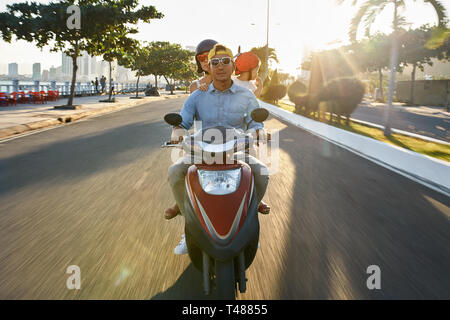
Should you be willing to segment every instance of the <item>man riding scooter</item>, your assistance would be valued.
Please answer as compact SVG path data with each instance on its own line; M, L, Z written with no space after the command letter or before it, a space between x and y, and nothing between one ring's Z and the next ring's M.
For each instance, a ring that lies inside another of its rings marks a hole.
M189 130L193 124L194 120L202 121L202 127L207 128L220 125L244 130L263 130L263 124L251 121L251 112L259 107L258 101L252 92L245 88L235 85L231 79L235 66L231 50L217 43L209 53L208 59L211 69L212 81L207 91L196 90L186 101L181 111L181 115L183 120L180 126L173 129L171 137L171 143L178 143L185 134L185 130ZM185 177L191 161L191 155L186 155L171 166L168 173L168 180L177 203L174 207L168 208L165 213L165 219L171 219L184 211L183 200L185 189ZM252 170L258 199L262 199L265 193L269 179L267 167L260 161L249 154L246 159ZM175 250L177 254L188 253L184 237ZM261 201L258 208L260 212L266 214L270 212L270 207Z

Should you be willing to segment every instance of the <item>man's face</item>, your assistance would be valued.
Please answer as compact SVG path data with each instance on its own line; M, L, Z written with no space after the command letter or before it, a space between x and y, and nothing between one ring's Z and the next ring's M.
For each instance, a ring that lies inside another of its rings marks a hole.
M212 76L213 80L221 81L225 81L232 78L231 77L231 76L234 71L234 63L232 59L230 63L226 65L223 64L223 61L221 62L216 66L210 63L210 69ZM228 55L224 54L217 54L210 60L217 58L230 58Z

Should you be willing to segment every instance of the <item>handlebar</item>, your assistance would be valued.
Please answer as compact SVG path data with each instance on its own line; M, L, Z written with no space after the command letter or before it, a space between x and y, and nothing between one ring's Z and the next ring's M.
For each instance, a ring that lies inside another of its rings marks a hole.
M181 143L175 144L173 144L169 141L164 142L161 146L161 148L182 148L182 144Z

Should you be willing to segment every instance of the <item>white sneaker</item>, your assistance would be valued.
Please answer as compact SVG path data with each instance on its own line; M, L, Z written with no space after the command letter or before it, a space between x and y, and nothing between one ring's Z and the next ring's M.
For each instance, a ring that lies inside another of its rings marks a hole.
M174 252L176 255L180 255L187 254L188 252L188 250L185 239L185 233L184 235L183 233L182 238L178 245L175 247Z

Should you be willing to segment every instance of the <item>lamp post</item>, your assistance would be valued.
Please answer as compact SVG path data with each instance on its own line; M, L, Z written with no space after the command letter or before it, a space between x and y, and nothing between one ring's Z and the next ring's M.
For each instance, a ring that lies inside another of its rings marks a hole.
M269 52L269 4L270 0L267 0L267 28L266 47L266 68L264 77L262 80L263 84L265 80L267 78L268 74L269 66L268 68Z
M264 72L262 82L264 82L268 75L269 71L268 63L269 59L269 12L270 14L269 8L270 10L269 4L270 0L267 0L267 22L266 29L267 27L266 34L266 51L265 58L266 68ZM252 26L255 26L255 23L251 23Z

